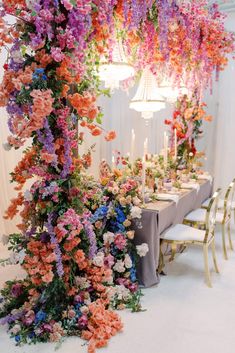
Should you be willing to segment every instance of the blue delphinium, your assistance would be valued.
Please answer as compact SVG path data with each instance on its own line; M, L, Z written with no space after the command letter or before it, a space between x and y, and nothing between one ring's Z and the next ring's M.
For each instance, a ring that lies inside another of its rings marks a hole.
M42 321L45 321L46 317L46 313L41 310L39 311L38 311L35 317L35 324L37 324Z
M38 79L47 80L47 76L46 76L44 68L39 68L35 69L35 70L33 74L33 79Z
M136 277L136 270L133 266L130 271L130 278L132 282L136 282L137 278Z
M21 341L21 336L20 335L16 335L15 338L15 340L17 343Z
M118 222L119 223L123 223L126 219L126 217L122 209L120 208L115 208L115 211L117 215L117 218L116 218Z
M90 220L93 224L94 223L98 220L102 219L106 217L108 212L108 207L106 206L100 206L95 212L92 216Z

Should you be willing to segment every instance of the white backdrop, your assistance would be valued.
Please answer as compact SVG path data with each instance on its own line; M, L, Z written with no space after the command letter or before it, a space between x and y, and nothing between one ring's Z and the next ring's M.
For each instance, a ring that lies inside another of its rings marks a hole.
M220 76L219 83L214 85L213 94L205 93L205 100L208 105L208 113L214 116L214 120L211 124L206 123L204 127L204 135L199 142L199 149L204 150L207 156L207 161L205 161L205 167L215 178L215 187L220 186L225 187L235 175L235 148L234 144L235 140L235 101L234 97L235 87L235 62L231 59L227 68ZM123 154L130 152L131 136L131 130L134 129L136 134L136 142L135 157L143 155L143 143L145 138L148 137L149 143L149 153L156 153L160 151L163 145L163 133L166 129L164 123L164 119L171 118L172 111L172 107L168 104L167 109L155 114L149 126L145 126L145 121L141 118L139 113L129 109L129 101L133 96L135 91L133 88L127 97L126 92L117 91L113 94L111 99L107 98L100 99L100 104L104 110L104 127L108 130L115 130L117 133L117 139L110 143L105 142L101 137L93 138L87 135L86 142L83 147L80 148L81 152L86 150L91 144L96 143L96 151L93 156L94 162L90 172L97 176L98 166L100 162L103 158L111 162L112 150L118 150ZM0 186L0 233L4 232L8 233L15 230L15 225L16 221L12 222L2 220L3 214L11 198L15 196L13 185L9 183L9 174L14 168L21 155L22 150L6 152L0 146L0 161L1 165L0 172L1 181ZM6 111L3 108L0 112L0 131L1 143L5 142L8 134ZM235 13L230 13L227 22L227 28L231 30L235 31ZM4 62L4 52L0 56L1 77L3 72L2 66Z

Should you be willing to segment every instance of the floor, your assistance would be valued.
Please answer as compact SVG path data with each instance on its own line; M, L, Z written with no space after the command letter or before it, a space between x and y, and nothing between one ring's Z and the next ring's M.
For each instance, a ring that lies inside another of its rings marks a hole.
M145 312L135 314L125 311L120 313L124 323L124 330L110 341L108 347L97 351L103 353L200 353L234 353L235 347L235 252L229 252L229 261L223 261L220 240L222 235L217 231L217 251L220 274L212 273L212 280L213 288L211 289L206 286L203 275L203 260L201 248L190 248L178 256L175 261L167 266L167 276L161 278L160 286L144 290L144 296L142 301ZM5 328L0 328L0 353L54 353L54 344L41 344L34 346L15 347L13 342L9 339ZM86 353L86 347L79 338L71 338L65 340L58 352L63 353L77 352ZM0 286L7 279L17 274L21 275L19 270L12 266L0 269ZM0 256L4 257L4 251L1 247ZM233 229L233 236L235 245L235 229Z

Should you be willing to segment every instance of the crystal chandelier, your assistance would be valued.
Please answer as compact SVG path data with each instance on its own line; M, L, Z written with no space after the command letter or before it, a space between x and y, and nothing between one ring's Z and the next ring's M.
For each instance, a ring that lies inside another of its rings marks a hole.
M141 116L145 119L151 119L154 112L159 111L165 108L166 104L163 96L159 92L159 88L158 88L156 80L154 76L148 68L143 71L137 91L134 97L130 103L130 108L142 113Z
M179 87L174 86L174 85L170 80L165 77L159 85L159 92L168 102L172 103L176 102L179 96L184 95L188 95L189 92L187 88L181 83L179 86Z
M112 90L119 87L119 82L134 76L135 72L134 68L128 62L126 57L121 39L116 40L116 41L112 51L112 61L108 62L107 59L101 60L101 64L99 68L99 76L101 80L105 82L105 87Z

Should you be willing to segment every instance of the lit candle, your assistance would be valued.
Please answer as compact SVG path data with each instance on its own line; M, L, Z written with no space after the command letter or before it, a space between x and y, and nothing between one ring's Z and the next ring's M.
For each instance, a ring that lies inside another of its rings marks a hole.
M168 137L165 131L164 133L164 166L165 170L167 168L168 154Z
M146 175L146 163L145 156L143 156L142 163L142 193L143 203L145 203L145 191Z
M112 159L112 169L116 168L115 167L115 158L113 154Z
M177 159L177 132L175 128L174 130L174 156L175 162Z
M131 134L132 135L131 138L131 147L130 158L130 162L133 163L134 163L134 158L135 142L135 133L133 128Z
M148 152L148 138L146 138L144 142L144 156L145 158Z

